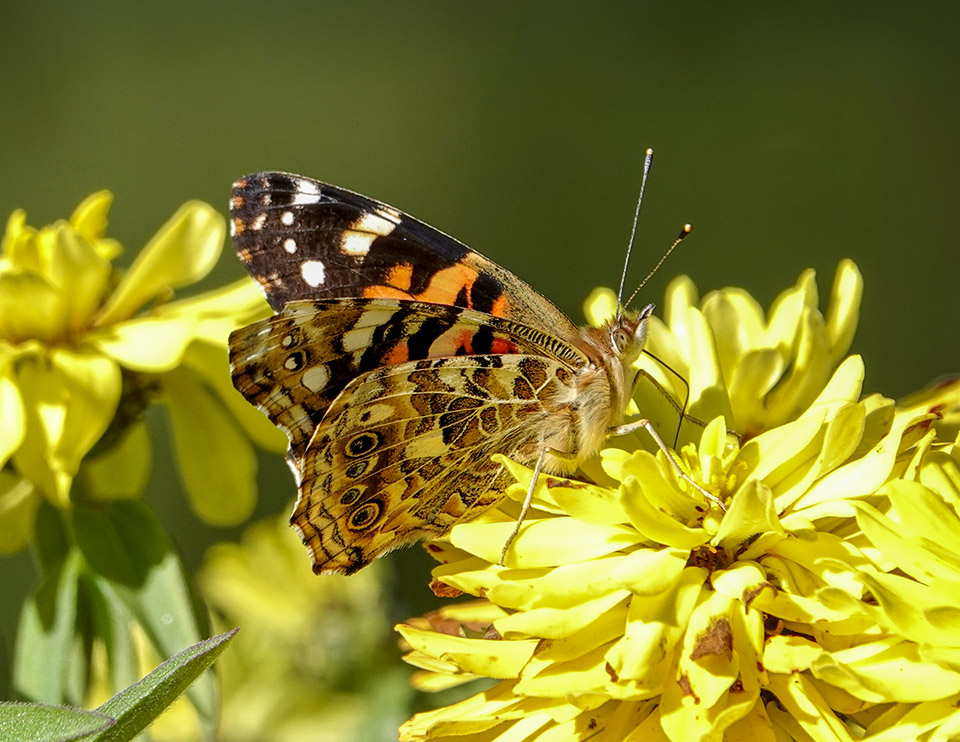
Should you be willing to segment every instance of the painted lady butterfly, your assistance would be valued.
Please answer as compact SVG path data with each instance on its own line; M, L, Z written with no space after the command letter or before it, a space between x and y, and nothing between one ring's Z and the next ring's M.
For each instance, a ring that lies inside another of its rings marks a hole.
M510 272L452 238L384 204L340 188L292 174L267 172L246 177L234 185L231 203L231 227L236 250L277 314L231 334L231 372L236 388L290 436L288 459L298 481L299 497L290 522L308 548L316 573L353 573L389 550L447 532L458 521L472 518L498 502L512 478L490 455L500 453L539 471L568 475L599 449L608 434L635 429L646 421L622 425L635 380L634 362L643 349L651 304L638 313L623 312L603 328L578 328L558 307Z

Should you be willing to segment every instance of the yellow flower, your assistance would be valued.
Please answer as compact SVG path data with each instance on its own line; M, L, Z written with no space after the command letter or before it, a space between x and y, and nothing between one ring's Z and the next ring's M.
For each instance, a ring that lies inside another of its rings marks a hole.
M280 450L282 442L262 417L251 412L229 385L225 340L230 330L268 312L255 286L248 280L190 299L171 302L174 290L205 277L218 258L224 237L224 219L207 204L189 201L172 216L123 274L111 262L121 251L119 244L104 236L112 196L104 190L85 199L69 219L38 229L28 226L23 210L14 211L7 224L0 257L0 538L0 552L13 552L31 540L35 512L41 497L59 507L67 507L72 497L106 498L137 495L147 479L149 449L140 416L151 396L160 394L168 408L182 474L193 505L201 516L218 523L234 523L248 516L253 503L251 446L236 424L257 440Z
M657 326L655 353L691 381L689 410L710 420L704 425L684 421L679 463L688 475L728 505L723 512L677 476L664 455L637 446L604 449L594 485L545 476L503 566L496 564L529 485L531 471L504 459L517 480L504 505L452 530L449 544L434 543L431 550L442 564L433 574L445 594L463 592L485 600L441 612L440 620L400 625L422 688L438 688L478 677L495 678L497 685L456 705L415 716L400 729L402 740L586 739L593 740L792 740L914 739L914 729L941 734L960 725L960 669L960 565L949 545L960 542L960 482L953 447L936 444L932 413L901 411L880 395L861 396L863 364L857 355L841 360L855 325L861 282L853 264L845 261L838 272L832 307L825 320L817 310L811 274L777 300L767 320L743 291L729 289L711 294L697 308L689 281L674 282L668 297L668 322ZM651 368L651 376L683 402L682 388ZM655 409L659 391L639 396L639 410ZM605 298L593 297L594 318Z
M641 386L637 396L644 401L642 412L668 441L678 426L678 410L686 400L688 416L704 422L723 414L731 428L744 439L793 419L813 402L849 348L856 330L863 281L853 261L843 260L838 267L826 316L818 308L818 294L813 270L804 271L793 288L781 293L765 316L759 304L742 288L715 290L698 302L696 289L691 280L683 275L669 284L664 305L664 320L651 316L645 354L641 360L641 369L671 396L667 397L650 387ZM616 311L614 292L600 288L588 299L585 308L588 319L595 325ZM702 428L685 421L680 426L680 443L696 441Z

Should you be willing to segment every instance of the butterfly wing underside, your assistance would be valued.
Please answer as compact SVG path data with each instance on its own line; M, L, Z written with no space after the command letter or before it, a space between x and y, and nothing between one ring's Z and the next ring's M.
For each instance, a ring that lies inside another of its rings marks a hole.
M334 401L312 439L303 466L300 494L291 522L308 548L316 573L352 573L385 552L421 539L445 534L455 522L475 516L498 501L504 488L512 481L501 465L490 460L497 452L532 466L548 434L552 445L571 446L572 426L562 426L555 401L569 396L574 375L568 366L550 358L525 355L489 355L424 360L381 367L354 379Z
M572 450L574 376L591 361L576 345L577 328L555 305L507 270L450 237L378 201L301 176L272 172L250 175L235 184L231 202L231 229L236 250L278 314L235 332L230 339L232 376L237 389L289 435L288 460L298 480L299 496L291 522L310 552L316 572L354 572L382 553L420 539L443 534L458 520L472 517L496 502L510 480L490 456L498 452L531 466L546 444Z

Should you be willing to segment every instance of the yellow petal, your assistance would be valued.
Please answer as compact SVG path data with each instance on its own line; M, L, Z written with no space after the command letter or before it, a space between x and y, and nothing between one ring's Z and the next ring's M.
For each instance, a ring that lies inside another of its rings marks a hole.
M731 553L740 553L741 547L745 547L760 534L770 534L781 538L786 536L786 532L779 520L772 492L763 482L751 479L737 493L732 499L730 508L723 518L719 531L711 542ZM770 548L769 540L764 548Z
M537 646L537 640L515 641L501 641L466 638L417 629L409 625L399 624L395 628L413 648L454 664L467 672L478 675L497 678L510 678L518 676L522 667L527 663Z
M230 380L228 353L225 346L202 341L192 342L187 348L183 357L183 364L199 376L216 393L220 400L255 444L269 451L279 454L285 453L287 449L287 437L261 411L250 404L233 386Z
M611 289L606 287L600 287L594 289L588 296L583 305L583 311L588 323L597 328L615 316L617 309L617 300L615 292Z
M87 484L87 490L92 498L106 500L139 496L145 488L149 477L153 453L145 424L135 424L123 437L120 442L104 453L84 461L79 474Z
M877 703L893 701L910 703L940 699L960 692L960 674L921 660L916 643L900 640L897 636L830 653L823 653L811 665L812 673L826 682L842 688L857 698Z
M20 550L30 543L33 537L35 518L40 499L33 485L27 480L17 476L8 470L0 470L0 554L11 554Z
M148 301L166 289L175 288L193 283L207 274L219 256L225 233L224 218L209 205L198 201L191 201L183 205L157 233L140 253L115 290L97 319L97 324L103 326L128 318Z
M4 465L13 453L21 444L26 434L26 421L23 403L18 389L9 368L0 372L0 422L0 469Z
M68 308L65 298L53 285L40 275L30 272L0 272L0 335L14 343L32 338L49 342L60 338L67 326Z
M621 489L621 503L625 511L630 517L632 524L640 534L654 542L680 549L690 550L707 542L711 536L701 527L689 527L651 505L645 493L645 489L635 478L629 477Z
M17 382L23 398L27 422L27 435L14 457L18 469L41 489L52 502L61 506L66 504L72 479L76 474L81 461L104 432L112 419L120 397L121 383L119 368L109 358L57 348L50 353L49 360L35 357L19 361Z
M852 260L844 259L839 264L835 275L827 317L827 329L832 349L832 363L838 362L849 349L858 324L859 312L863 289L863 279L856 265Z
M631 598L623 637L607 654L611 674L616 682L638 693L645 691L658 694L666 676L672 653L686 630L691 615L703 590L707 572L704 568L687 567L678 576L669 589L658 595L644 596L635 595Z
M256 460L249 441L219 402L198 383L198 379L188 371L176 369L162 376L165 403L170 415L171 429L180 472L192 506L201 518L216 525L234 525L248 518L255 504L256 494Z
M12 212L7 222L2 244L5 268L17 271L21 270L41 274L43 269L43 262L40 256L37 231L26 223L26 212L22 209L18 209Z
M68 329L75 332L86 327L95 311L99 308L112 271L110 262L97 253L89 241L62 222L52 228L53 249L46 276L62 293L66 305Z
M598 557L638 543L644 538L630 527L584 523L572 518L555 518L533 519L528 516L507 553L505 564L512 567L529 568L573 563ZM451 543L493 563L499 562L501 549L515 528L515 522L487 523L473 523L456 525L450 534Z
M103 434L112 420L121 395L121 380L120 369L111 359L93 354L80 353L56 348L52 353L53 364L60 372L67 396L66 415L62 432L55 444L52 453L59 468L72 476L76 474L82 460Z
M794 724L799 726L801 733L806 733L813 742L855 742L844 724L832 710L808 678L799 673L785 674L771 673L769 688L792 718Z
M172 370L180 364L186 348L194 338L197 322L195 318L187 316L158 316L154 315L130 320L102 327L87 334L83 342L111 357L125 367L137 371L156 373Z
M84 199L76 208L70 218L70 225L93 243L105 235L108 222L108 214L113 198L111 192L107 190L102 190L92 194Z
M717 344L710 327L702 313L698 309L690 308L686 326L689 336L688 356L690 360L690 414L702 420L711 420L722 415L726 419L733 419L730 402L724 380L717 349Z
M762 310L754 298L742 289L727 289L711 292L703 299L702 310L716 338L721 367L726 378L731 378L735 369L746 352L755 348L762 343L765 328Z
M572 606L557 608L550 607L536 608L513 614L495 622L495 627L504 636L539 637L549 639L556 639L569 636L589 625L602 613L613 613L625 619L627 610L627 591L611 592L591 600L584 601Z

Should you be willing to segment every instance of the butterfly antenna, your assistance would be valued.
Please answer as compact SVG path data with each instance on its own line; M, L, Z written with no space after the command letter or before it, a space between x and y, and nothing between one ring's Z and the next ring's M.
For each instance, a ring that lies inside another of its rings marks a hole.
M631 253L635 238L645 186L652 163L653 155L653 148L647 148L639 196L637 202L622 274L617 297L618 301L617 306L617 314L620 315L624 306L621 302Z
M625 309L633 300L637 294L650 279L658 270L673 251L692 231L692 226L688 223L683 226L678 236L653 268L640 283L623 305L621 309Z

